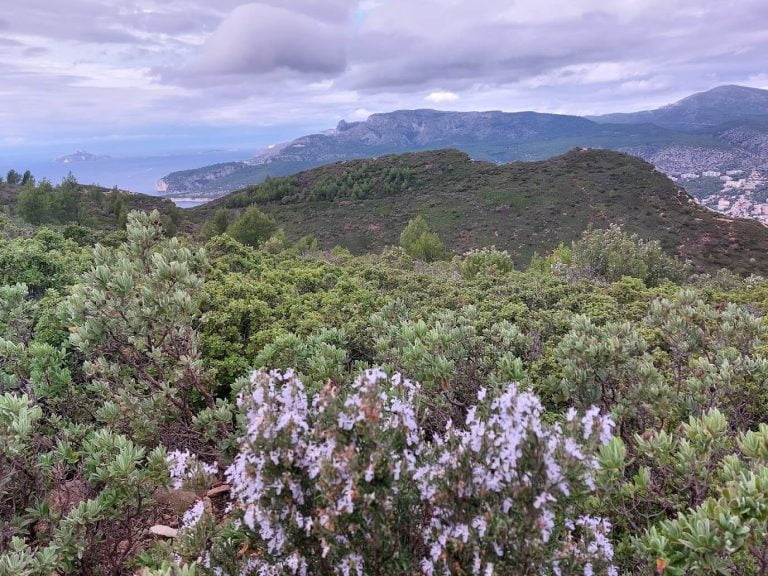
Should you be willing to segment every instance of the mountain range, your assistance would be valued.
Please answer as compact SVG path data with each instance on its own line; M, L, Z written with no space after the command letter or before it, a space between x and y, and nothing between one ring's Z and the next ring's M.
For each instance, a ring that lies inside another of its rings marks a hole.
M361 122L339 122L335 129L305 136L275 146L248 160L213 165L169 174L158 182L158 190L169 197L185 196L211 199L271 177L287 175L331 162L407 152L449 148L461 150L474 159L499 163L542 160L565 152L575 147L605 148L636 155L652 163L656 168L677 179L706 172L768 170L768 90L736 86L721 86L658 109L633 113L586 117L525 112L448 112L432 110L405 110L373 115ZM697 183L692 184L694 196L698 190Z
M587 117L598 122L629 124L652 123L666 128L686 131L704 129L735 121L762 117L768 114L768 90L763 90L735 85L718 86L706 92L694 94L674 103L657 109L630 113L619 113Z

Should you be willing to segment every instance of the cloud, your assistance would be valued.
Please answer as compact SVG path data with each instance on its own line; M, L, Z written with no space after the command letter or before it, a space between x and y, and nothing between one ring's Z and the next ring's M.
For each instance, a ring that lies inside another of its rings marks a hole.
M459 99L459 95L453 92L449 91L435 91L426 96L424 100L437 104L439 104L457 101Z
M212 131L229 125L256 132L265 126L298 126L296 135L335 125L340 118L361 119L374 112L430 106L466 110L501 109L587 114L649 108L719 84L738 83L768 87L768 37L764 24L768 19L768 1L750 0L728 3L717 0L636 0L615 3L595 0L232 0L23 0L0 19L0 71L5 79L0 94L0 119L6 134L27 134L27 140L54 138L56 134L146 133L146 126L199 126Z
M0 46L23 46L23 44L17 40L6 38L0 37Z
M263 74L283 69L301 73L338 74L346 68L345 32L343 27L318 19L306 14L271 5L254 3L239 6L225 19L206 42L201 59L190 68L193 73L220 75L236 74ZM315 6L311 3L304 8L313 13Z
M349 115L349 119L357 121L362 121L366 120L370 117L372 113L370 110L363 108L358 108Z
M23 50L23 55L30 57L35 57L42 56L49 53L51 51L47 48L37 46L35 47L29 47Z

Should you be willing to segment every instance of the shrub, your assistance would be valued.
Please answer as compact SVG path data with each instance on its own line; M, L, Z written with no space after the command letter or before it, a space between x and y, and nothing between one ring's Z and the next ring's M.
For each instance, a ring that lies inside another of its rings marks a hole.
M226 474L232 487L233 523L218 528L203 503L189 512L176 550L213 573L270 574L467 574L523 574L555 572L561 574L614 573L607 520L578 514L578 503L594 489L595 448L610 438L610 421L591 408L581 418L572 410L562 424L546 424L539 399L511 384L494 393L481 390L464 426L448 425L444 431L429 437L419 420L420 389L416 383L372 369L359 376L347 393L329 385L310 400L294 372L255 372L237 400L245 422L238 455ZM233 545L250 552L238 561Z
M666 280L677 282L681 281L689 275L690 265L664 253L658 241L643 241L636 234L630 235L623 232L619 226L612 225L607 229L591 229L584 232L580 240L573 242L571 260L568 270L570 275L577 278L599 279L610 282L620 280L624 275L642 279L648 286L655 286Z
M93 397L100 399L96 414L102 421L144 442L155 442L164 430L166 438L176 424L190 424L199 398L209 409L215 405L207 377L203 371L197 345L198 302L196 293L202 286L202 279L196 272L202 266L204 252L192 252L177 239L163 240L159 214L155 211L149 215L132 211L128 216L128 241L117 250L98 245L94 251L94 264L67 301L68 322L71 327L70 343L88 359L83 365Z
M226 232L234 239L243 244L253 246L258 246L270 238L277 230L277 224L271 216L265 214L255 206L249 206L242 214L226 228Z
M462 275L466 278L473 278L479 274L490 275L505 274L513 270L514 266L511 258L507 251L501 251L493 247L483 249L475 250L465 253L460 265Z
M445 249L443 244L435 232L431 232L423 217L419 216L414 219L411 219L400 235L400 245L408 254L414 258L430 262L441 259L445 256Z
M226 232L229 225L229 211L225 208L217 209L212 218L203 225L201 229L201 234L206 240L222 234Z

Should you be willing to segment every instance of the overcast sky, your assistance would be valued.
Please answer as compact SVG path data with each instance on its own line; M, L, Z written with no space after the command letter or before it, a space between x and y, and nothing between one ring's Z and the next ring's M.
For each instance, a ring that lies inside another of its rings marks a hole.
M0 151L47 145L87 147L91 152L195 146L260 145L336 125L339 119L363 119L372 112L425 107L458 110L523 110L583 114L651 108L720 84L735 83L768 88L768 2L761 0L271 0L248 2L235 0L0 0Z

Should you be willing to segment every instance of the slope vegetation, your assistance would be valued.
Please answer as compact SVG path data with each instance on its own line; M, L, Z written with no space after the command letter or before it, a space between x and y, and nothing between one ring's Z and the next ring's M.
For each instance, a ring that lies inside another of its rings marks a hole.
M19 199L24 191L23 187L4 183L0 184L0 211L18 219L29 221L34 224L54 225L59 224L78 224L97 229L110 230L124 226L125 215L132 210L150 211L157 210L162 214L167 226L174 228L181 218L180 211L171 200L159 197L90 185L82 185L72 181L68 187L64 184L53 187L42 182L27 192L34 194L35 213L31 221L19 204Z
M546 161L500 165L471 159L465 154L451 149L336 163L245 189L189 211L190 221L199 226L219 208L226 208L232 217L251 203L275 217L291 239L313 233L324 247L342 245L357 253L397 243L400 231L414 216L422 214L454 253L492 244L510 251L519 264L527 262L534 252L543 253L579 237L589 227L606 227L613 222L648 239L658 239L667 251L692 260L700 270L711 270L726 266L739 273L768 272L768 229L755 221L727 219L696 204L693 199L651 165L638 158L605 150L577 149Z

